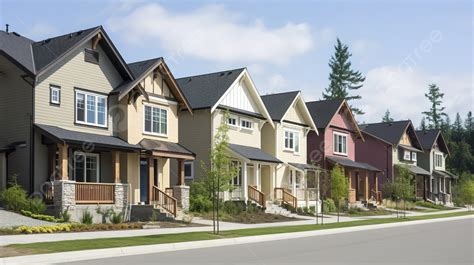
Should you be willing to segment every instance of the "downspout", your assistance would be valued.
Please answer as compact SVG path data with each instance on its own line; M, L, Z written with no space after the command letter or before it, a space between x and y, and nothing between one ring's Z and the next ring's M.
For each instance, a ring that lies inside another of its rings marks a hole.
M32 108L30 122L30 164L29 162L30 170L30 185L29 190L31 195L34 191L34 188L35 182L34 178L35 172L34 168L35 166L34 156L35 152L34 127L35 107L35 88L37 80L35 78L32 83Z

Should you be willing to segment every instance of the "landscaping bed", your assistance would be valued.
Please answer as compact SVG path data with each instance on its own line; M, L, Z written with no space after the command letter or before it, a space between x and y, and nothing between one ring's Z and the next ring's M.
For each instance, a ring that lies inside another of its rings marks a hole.
M239 214L225 213L225 212L220 214L220 221L246 224L267 223L282 222L291 221L297 221L302 219L286 217L284 216L265 213L261 211L249 212L245 212L237 213ZM201 213L195 214L205 219L212 220L212 211L207 213Z

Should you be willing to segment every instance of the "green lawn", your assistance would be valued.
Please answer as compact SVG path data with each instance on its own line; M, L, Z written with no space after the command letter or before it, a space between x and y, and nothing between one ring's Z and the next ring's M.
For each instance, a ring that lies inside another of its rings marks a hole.
M47 253L95 249L121 247L144 245L184 242L215 239L274 234L309 231L368 225L401 222L459 216L470 215L474 215L474 212L459 212L445 214L408 217L406 219L388 218L356 221L326 224L322 225L304 225L246 229L223 231L219 236L208 232L195 232L176 234L158 235L131 237L99 239L62 241L11 245L0 249L0 256L3 253L11 253L8 255L20 255L40 253Z

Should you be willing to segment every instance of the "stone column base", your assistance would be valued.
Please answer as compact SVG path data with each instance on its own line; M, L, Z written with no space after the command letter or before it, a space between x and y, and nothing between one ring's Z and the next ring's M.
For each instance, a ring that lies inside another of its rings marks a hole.
M65 180L55 180L53 183L53 202L56 210L59 212L65 211L67 209L73 211L76 205L75 196L75 181Z
M119 183L115 183L115 201L114 206L119 209L122 209L128 206L128 200L129 184Z
M187 211L189 210L189 206L190 202L189 203L190 193L190 188L191 187L182 185L183 186L174 186L173 189L173 197L177 199L177 206L181 208L182 210Z

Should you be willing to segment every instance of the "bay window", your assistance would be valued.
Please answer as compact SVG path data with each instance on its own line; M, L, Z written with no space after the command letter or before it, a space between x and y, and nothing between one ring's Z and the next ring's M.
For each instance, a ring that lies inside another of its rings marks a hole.
M101 95L80 91L76 91L76 123L97 126L102 127L106 127L107 121L107 96Z

